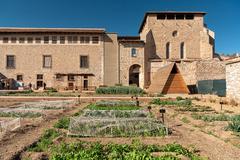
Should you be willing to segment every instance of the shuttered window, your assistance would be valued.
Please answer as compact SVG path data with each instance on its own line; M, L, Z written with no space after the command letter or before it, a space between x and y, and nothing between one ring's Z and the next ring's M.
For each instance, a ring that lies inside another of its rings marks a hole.
M80 56L80 68L88 68L89 66L88 56Z
M46 68L51 68L52 66L52 56L50 55L44 55L43 58L43 67Z

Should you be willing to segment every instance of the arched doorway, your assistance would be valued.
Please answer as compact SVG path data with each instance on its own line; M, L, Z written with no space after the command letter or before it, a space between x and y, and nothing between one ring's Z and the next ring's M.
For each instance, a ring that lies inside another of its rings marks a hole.
M132 65L129 69L129 85L135 84L136 85L139 87L139 80L140 68L141 66L137 64Z

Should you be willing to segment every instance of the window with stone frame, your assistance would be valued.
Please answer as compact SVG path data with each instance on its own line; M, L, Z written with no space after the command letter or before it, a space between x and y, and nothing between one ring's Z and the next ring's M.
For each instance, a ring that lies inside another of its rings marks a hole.
M6 68L9 69L14 69L15 67L15 56L13 55L7 55L6 58Z
M49 44L49 38L50 37L46 36L44 38L44 44Z
M11 37L11 43L16 43L17 42L17 38L15 37Z
M40 44L41 42L41 38L40 37L36 37L35 39L35 43Z
M27 43L31 43L29 44L33 43L33 38L32 37L28 37L27 39Z
M68 75L68 81L75 81L75 76L73 75Z
M90 42L90 37L88 36L81 36L80 39L80 43L83 44L89 44Z
M43 55L43 68L51 68L52 66L52 56L50 55Z
M20 37L19 39L19 43L22 43L20 44L25 43L25 38L24 37Z
M92 38L92 44L99 44L99 36L95 36L93 37Z
M16 81L23 81L23 75L17 75L16 79L18 80Z
M131 51L131 57L137 57L137 52L136 48L132 48Z
M52 44L57 44L57 36L52 36Z
M56 80L59 81L63 81L64 80L64 76L60 74L56 74Z
M88 56L80 56L80 68L88 68L89 66L89 61L88 58L89 60Z
M65 44L65 36L60 36L60 44Z
M3 43L8 43L9 42L9 38L7 37L3 37Z

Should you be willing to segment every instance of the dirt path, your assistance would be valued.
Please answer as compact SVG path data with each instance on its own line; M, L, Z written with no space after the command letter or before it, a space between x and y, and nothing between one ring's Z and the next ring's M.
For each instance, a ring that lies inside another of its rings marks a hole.
M33 144L34 142L38 141L41 136L46 129L51 128L52 128L53 124L55 124L59 118L60 118L67 115L71 115L76 112L85 107L86 105L87 104L82 104L82 105L70 111L63 113L51 120L42 122L39 126L36 126L29 129L25 128L14 132L16 133L12 133L5 138L1 141L0 142L0 159L2 160L6 160L11 159L16 155L24 150L29 146Z

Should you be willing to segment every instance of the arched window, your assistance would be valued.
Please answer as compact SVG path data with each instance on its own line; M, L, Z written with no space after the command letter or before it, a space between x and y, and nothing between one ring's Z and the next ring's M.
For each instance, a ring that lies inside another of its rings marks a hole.
M166 59L169 59L170 57L170 43L169 41L166 45Z
M180 45L180 59L184 59L185 57L185 45L183 41Z
M132 57L136 57L137 56L137 52L136 48L132 48L131 51L131 55Z

